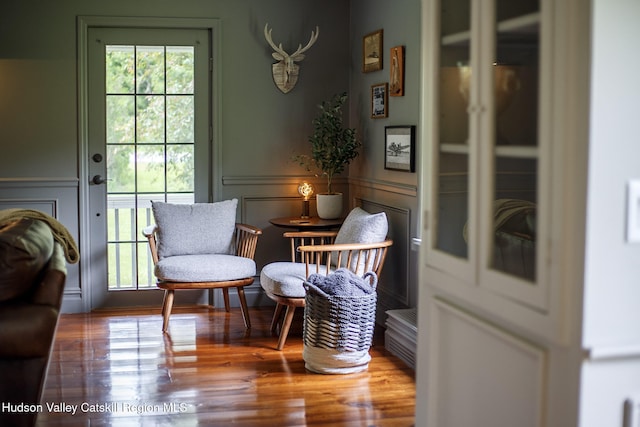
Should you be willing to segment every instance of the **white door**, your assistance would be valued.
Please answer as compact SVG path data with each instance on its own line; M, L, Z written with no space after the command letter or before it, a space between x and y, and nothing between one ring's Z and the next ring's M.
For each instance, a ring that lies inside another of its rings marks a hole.
M152 223L151 201L166 201L178 203L205 202L209 199L210 133L211 126L210 97L211 90L210 37L208 30L89 28L87 45L88 105L88 167L91 241L91 307L139 305L160 305L162 294L155 286L152 261L142 229Z

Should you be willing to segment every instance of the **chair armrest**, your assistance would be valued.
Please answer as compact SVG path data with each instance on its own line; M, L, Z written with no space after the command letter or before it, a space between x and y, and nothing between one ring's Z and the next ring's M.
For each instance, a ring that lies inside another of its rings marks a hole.
M248 233L256 235L261 235L263 231L259 228L251 225L240 223L236 223L236 230L244 231Z
M334 244L300 246L296 249L300 252L321 252L344 251L350 251L386 248L392 246L393 241L389 239L382 242L372 243L354 243Z
M155 232L157 229L157 225L153 224L146 227L142 230L142 234L147 238L151 237Z
M142 234L147 238L154 265L158 262L159 259L157 249L156 233L158 226L153 224L146 227L142 230Z
M236 223L235 236L234 234L235 242L235 255L252 259L254 259L258 238L262 234L262 230L256 227L246 224Z

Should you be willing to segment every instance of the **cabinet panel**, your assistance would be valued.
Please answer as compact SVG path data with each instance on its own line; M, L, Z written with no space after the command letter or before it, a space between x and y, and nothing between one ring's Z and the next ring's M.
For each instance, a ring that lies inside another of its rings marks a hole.
M523 426L540 427L545 417L545 385L547 373L547 354L546 350L441 300L433 300L428 333L432 350L429 360L430 370L435 375L429 379L429 409L430 425L442 427L479 426Z

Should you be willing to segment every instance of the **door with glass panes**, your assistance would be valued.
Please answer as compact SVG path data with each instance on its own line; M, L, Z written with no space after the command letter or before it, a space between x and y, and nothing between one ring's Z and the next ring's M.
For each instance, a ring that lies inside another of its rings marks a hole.
M88 74L89 190L91 241L91 307L161 304L162 294L156 289L151 257L142 230L153 222L151 200L184 203L208 200L208 190L210 126L210 36L208 30L90 28L88 32ZM198 300L203 296L191 294L188 298Z

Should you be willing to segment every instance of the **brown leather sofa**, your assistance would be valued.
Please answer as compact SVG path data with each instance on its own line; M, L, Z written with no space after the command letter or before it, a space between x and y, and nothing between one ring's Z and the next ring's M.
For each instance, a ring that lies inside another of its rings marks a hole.
M59 315L66 277L65 248L54 238L54 234L47 222L31 218L20 218L0 225L0 426L33 426L39 411L41 399Z

